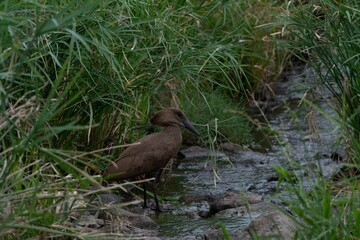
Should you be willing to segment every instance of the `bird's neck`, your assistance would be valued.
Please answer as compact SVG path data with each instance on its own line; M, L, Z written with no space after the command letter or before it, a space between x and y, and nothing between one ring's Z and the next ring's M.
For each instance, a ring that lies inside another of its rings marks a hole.
M167 126L163 128L163 132L169 133L180 134L181 134L181 129L179 125L170 125L168 126Z
M168 135L170 135L174 137L179 138L181 141L182 139L182 134L181 127L178 125L172 125L168 126L164 127L164 128L162 132Z

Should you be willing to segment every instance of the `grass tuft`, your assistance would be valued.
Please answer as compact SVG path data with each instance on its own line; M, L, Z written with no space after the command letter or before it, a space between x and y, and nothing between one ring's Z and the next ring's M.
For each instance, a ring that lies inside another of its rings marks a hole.
M332 94L334 103L333 107L337 114L337 122L342 130L340 138L346 146L349 157L343 167L348 170L338 174L343 176L341 178L325 179L320 172L310 172L307 174L316 176L310 190L305 190L300 182L287 184L290 198L287 202L291 210L294 214L293 219L297 224L299 228L297 235L297 239L360 239L358 219L360 190L359 185L360 154L359 95L359 75L360 67L358 59L359 55L359 32L360 22L359 1L350 0L342 1L318 0L302 3L289 3L287 10L287 17L285 21L287 33L291 34L294 39L288 43L292 50L313 67L324 85ZM279 171L285 180L289 174L285 171Z
M72 213L77 211L77 204L82 202L91 184L99 185L99 175L104 168L121 150L119 144L126 144L144 133L143 127L149 113L160 106L169 107L163 100L177 96L185 102L190 91L201 97L197 102L211 119L220 119L216 123L225 136L236 140L244 138L233 134L232 127L245 124L238 129L243 129L249 125L241 117L219 109L218 103L229 109L239 111L238 107L227 95L234 99L241 99L244 91L252 86L257 79L252 73L254 62L264 59L262 54L253 53L249 44L256 36L251 35L255 23L243 17L244 13L252 10L238 1L143 1L137 0L107 1L48 1L2 0L0 7L0 157L0 236L6 238L50 238L61 237L94 238L102 233L82 233L71 220ZM205 124L187 105L182 104L192 120ZM242 131L241 136L248 135L249 131ZM215 91L220 97L208 93ZM110 238L119 237L115 232ZM263 62L265 67L269 57Z

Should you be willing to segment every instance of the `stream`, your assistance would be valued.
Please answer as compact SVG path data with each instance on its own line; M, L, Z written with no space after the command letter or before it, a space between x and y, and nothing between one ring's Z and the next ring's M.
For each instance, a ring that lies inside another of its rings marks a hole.
M307 188L311 187L314 179L314 175L305 174L305 169L319 169L325 177L330 177L339 168L339 164L333 157L341 155L341 149L337 148L338 144L337 139L338 130L336 125L316 109L318 107L331 116L335 116L329 105L332 96L326 89L320 88L316 76L310 68L299 67L284 73L284 77L273 86L275 93L274 99L267 103L266 118L274 134L265 134L261 129L257 131L255 141L247 147L236 146L231 151L227 149L212 153L200 148L193 148L182 150L186 158L178 160L173 168L171 177L159 192L164 199L162 206L169 211L159 214L149 213L151 218L158 223L160 230L160 238L165 239L203 239L204 234L222 224L229 232L245 228L251 221L263 213L246 214L234 217L234 214L218 214L208 217L200 216L209 209L209 199L231 191L237 191L257 194L262 197L264 202L270 202L282 205L279 196L283 193L278 191L278 175L273 166L284 166L291 167L296 175L301 176L302 184ZM253 112L252 117L260 121L266 122L258 110ZM305 93L308 99L316 100L315 108L305 103L304 98ZM166 201L167 198L177 199L177 201Z
M261 128L255 130L254 141L247 146L241 146L234 143L223 143L214 151L194 146L179 151L183 157L173 162L171 176L159 188L158 194L162 199L161 206L165 211L157 214L149 208L143 210L140 196L128 200L124 194L108 191L89 198L94 204L101 204L101 211L89 211L73 216L74 224L85 231L96 229L105 233L115 233L123 238L132 237L139 239L167 240L176 239L224 239L224 231L232 239L251 240L254 232L260 236L273 236L283 239L294 239L295 225L284 212L288 210L282 200L289 198L281 183L275 167L281 167L289 170L306 190L312 187L319 172L324 178L329 178L339 171L342 161L346 159L346 155L338 137L340 131L332 119L335 115L330 105L332 103L331 94L321 83L312 69L299 66L283 73L282 78L272 86L274 97L266 102L258 102L261 108L250 106L251 117L256 122L263 123Z

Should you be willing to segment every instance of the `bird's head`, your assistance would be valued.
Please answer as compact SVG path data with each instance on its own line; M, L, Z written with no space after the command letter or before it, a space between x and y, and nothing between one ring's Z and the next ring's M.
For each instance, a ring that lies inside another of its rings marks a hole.
M182 126L186 128L196 135L199 136L198 132L195 129L191 124L185 115L181 110L173 108L168 108L162 110L155 113L150 120L151 124L157 126L168 126L177 125Z

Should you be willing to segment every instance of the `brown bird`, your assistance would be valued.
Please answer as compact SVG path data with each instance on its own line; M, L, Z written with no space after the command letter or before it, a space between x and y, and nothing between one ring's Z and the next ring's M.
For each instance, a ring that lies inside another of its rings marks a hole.
M103 174L106 179L114 181L128 179L144 175L147 177L155 176L157 178L159 171L166 166L170 159L176 156L180 149L182 142L182 135L181 126L186 128L195 134L199 135L182 111L174 108L169 108L156 112L152 117L150 121L152 125L156 126L165 127L162 131L148 135L136 141L138 144L130 146L121 154L117 160L109 165ZM157 211L161 211L159 205L155 190L156 186L156 181L154 181L152 187ZM146 207L146 187L144 183L144 207Z

